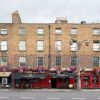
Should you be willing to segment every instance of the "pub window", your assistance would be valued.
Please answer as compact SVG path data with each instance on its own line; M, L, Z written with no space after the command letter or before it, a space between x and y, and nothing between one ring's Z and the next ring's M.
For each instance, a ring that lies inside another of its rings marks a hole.
M84 84L87 88L88 87L90 83L90 77L86 76L83 77Z
M93 85L98 85L98 84L99 79L98 76L93 76L93 80L92 81Z

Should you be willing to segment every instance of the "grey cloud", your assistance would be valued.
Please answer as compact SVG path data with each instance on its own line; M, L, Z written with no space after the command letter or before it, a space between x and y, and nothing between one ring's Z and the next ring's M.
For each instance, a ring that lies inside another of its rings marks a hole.
M66 18L70 21L68 22L80 22L81 20L85 20L89 22L92 22L96 20L100 20L100 12L99 14L100 9L99 4L100 6L100 0L0 0L0 22L11 22L11 13L15 10L19 10L20 15L21 15L23 23L24 22L52 22L57 17L68 17Z

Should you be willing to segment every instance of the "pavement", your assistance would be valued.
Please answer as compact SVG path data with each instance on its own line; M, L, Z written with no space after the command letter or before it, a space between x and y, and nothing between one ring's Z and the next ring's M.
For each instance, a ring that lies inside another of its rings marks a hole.
M0 100L100 100L100 92L97 91L100 91L99 89L93 89L95 90L91 89L92 90L88 89L77 90L73 89L75 90L70 89L72 90L68 89L18 89L14 90L8 89L9 90L5 89L1 89L0 94ZM10 91L12 92L9 92Z
M37 92L65 92L78 91L88 91L86 92L90 91L91 92L96 91L100 91L100 89L83 89L79 90L75 89L0 89L0 93L2 91L7 91L18 92L18 91L22 92L26 91L24 92L32 92L30 91Z

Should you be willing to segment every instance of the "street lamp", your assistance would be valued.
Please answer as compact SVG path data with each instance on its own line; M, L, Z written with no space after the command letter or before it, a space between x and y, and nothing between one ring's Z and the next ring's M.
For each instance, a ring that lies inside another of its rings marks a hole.
M78 55L77 65L78 75L77 88L79 91L81 89L81 85L80 76L80 64L79 55L79 51L81 47L81 46L85 41L85 45L88 46L90 42L88 39L87 40L79 41L77 41L77 57ZM69 42L70 46L71 45L73 44L75 40L73 39L72 38Z

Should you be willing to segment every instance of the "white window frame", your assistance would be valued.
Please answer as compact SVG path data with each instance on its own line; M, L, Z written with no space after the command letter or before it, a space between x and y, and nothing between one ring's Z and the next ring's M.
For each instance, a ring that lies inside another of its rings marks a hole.
M100 29L98 28L94 28L93 31L93 35L100 35Z
M40 65L40 66L44 66L44 61L44 57L38 57L37 60L37 65L39 68L39 62L39 58L42 58L43 62L43 65Z
M21 51L25 51L26 49L26 41L19 41L19 50Z
M56 42L55 40L55 51L61 51L62 49L62 41L61 40L57 40Z
M25 63L24 64L25 67L26 65L26 57L19 57L19 66L22 66L24 65L21 65L21 63Z
M2 30L1 28L1 35L4 35L8 34L8 33L7 29L3 28Z
M71 34L74 34L72 35L77 34L77 28L71 28Z
M62 29L60 28L55 28L55 33L59 35L60 34L62 34Z
M38 42L37 40L37 51L43 51L44 49L44 41L43 40L39 40Z
M1 44L1 51L7 51L7 41L1 41L0 46Z
M100 41L97 41L97 44L94 40L93 43L93 51L100 51Z
M24 28L19 28L19 34L22 35L26 34L26 29Z
M43 35L44 33L44 29L42 28L38 28L37 31L38 36L39 35Z
M77 51L78 49L78 45L76 41L72 43L71 47L71 51Z

